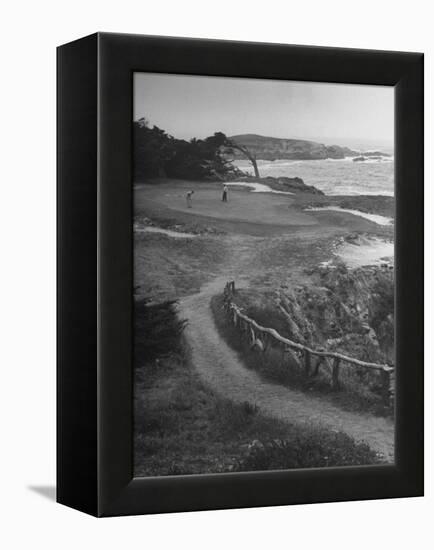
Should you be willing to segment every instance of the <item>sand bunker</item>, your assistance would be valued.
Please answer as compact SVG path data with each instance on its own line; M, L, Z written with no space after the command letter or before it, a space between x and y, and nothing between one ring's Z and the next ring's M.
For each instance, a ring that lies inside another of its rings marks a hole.
M394 242L386 241L376 238L365 239L361 239L356 243L352 243L346 242L338 247L335 253L349 268L354 268L372 265L393 265L394 261Z
M253 182L241 182L234 181L230 182L227 182L226 185L232 185L241 186L249 188L252 192L257 193L271 193L287 195L293 195L295 193L282 191L274 190L272 188L265 184Z
M162 228L151 226L146 226L138 227L134 226L134 232L141 233L157 233L164 234L170 237L177 238L193 238L198 236L195 234L180 232L178 232Z
M393 224L393 218L388 217L375 214L366 213L358 210L346 209L339 207L329 206L327 207L314 207L306 208L305 211L334 211L348 213L364 218L377 224L385 226Z

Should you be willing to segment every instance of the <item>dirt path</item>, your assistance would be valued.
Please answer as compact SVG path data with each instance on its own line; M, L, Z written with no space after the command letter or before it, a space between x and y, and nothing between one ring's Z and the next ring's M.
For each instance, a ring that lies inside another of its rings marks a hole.
M394 434L393 423L388 419L344 411L319 398L275 384L265 382L253 371L247 369L240 361L237 355L222 339L218 333L213 320L209 302L213 295L220 293L230 276L221 276L203 287L199 293L183 298L180 302L180 316L189 320L186 332L191 347L193 363L204 381L219 394L236 402L249 402L256 405L266 414L289 422L304 423L312 423L347 433L357 441L364 441L374 450L384 455L388 461L393 461L394 453Z

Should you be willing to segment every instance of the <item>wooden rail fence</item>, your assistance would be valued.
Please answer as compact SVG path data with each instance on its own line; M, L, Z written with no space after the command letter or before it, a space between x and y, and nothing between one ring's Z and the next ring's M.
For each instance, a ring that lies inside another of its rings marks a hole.
M333 389L338 390L341 386L339 374L342 365L356 367L379 372L381 377L382 396L386 405L392 405L394 398L394 380L395 370L393 366L362 361L337 352L321 350L315 350L281 336L275 329L264 327L260 325L243 313L241 309L232 301L235 293L235 281L226 282L224 290L224 306L234 326L240 329L249 339L251 348L264 352L271 346L280 347L283 353L294 351L303 357L303 367L305 377L315 377L318 373L321 365L326 364L331 367L331 382ZM318 358L313 366L312 356Z

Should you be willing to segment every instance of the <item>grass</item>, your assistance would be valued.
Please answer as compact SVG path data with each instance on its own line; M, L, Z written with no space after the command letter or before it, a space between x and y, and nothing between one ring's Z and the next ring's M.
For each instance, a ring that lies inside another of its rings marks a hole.
M194 239L171 239L164 235L139 233L135 235L134 271L137 298L145 298L136 312L136 325L143 337L136 338L134 402L134 467L136 476L192 474L329 466L362 465L382 462L380 458L365 445L356 443L344 434L305 425L288 424L266 416L252 403L236 404L216 394L203 384L190 360L188 347L183 341L182 330L177 330L175 342L171 337L176 317L176 307L170 300L198 291L200 287L227 266L233 266L239 240L224 236L208 234L207 226L241 236L245 234L266 237L281 235L282 227L257 223L254 217L249 223L206 217L197 219L198 228L187 225L193 223L190 212L172 211L138 193L136 204L138 216L146 215L165 226L182 225L181 229L201 233ZM345 227L324 225L297 237L300 228L294 227L292 238L263 239L249 245L251 250L239 262L240 273L249 273L250 279L265 278L270 288L276 288L276 282L292 277L303 277L302 271L306 266L306 246L309 246L309 266L314 266L328 257L328 248L337 234L344 234ZM269 362L264 376L279 382L288 376L288 368L276 359ZM160 321L156 324L154 315L140 318L142 309L151 304L160 305L164 302L165 306L154 309ZM289 383L293 384L297 373L294 368ZM264 366L259 363L250 367L259 369ZM168 191L156 188L159 195ZM264 325L269 318L265 312ZM239 349L245 359L244 348ZM233 347L237 345L235 333Z
M203 283L214 277L217 270L226 257L227 252L224 243L221 239L208 236L199 236L193 239L174 239L161 234L136 233L134 244L134 281L136 286L140 286L137 293L142 296L150 296L156 301L162 301L168 298L178 298L192 292L198 291Z
M379 463L379 457L366 444L356 444L354 440L342 433L305 426L289 425L276 419L264 416L255 405L248 403L236 404L217 395L203 385L191 364L186 350L187 357L177 354L167 356L152 365L145 365L136 369L135 398L135 476L177 475L329 466L360 465Z
M306 378L296 359L290 354L286 355L284 361L281 350L271 348L264 354L251 349L249 344L237 329L229 322L223 307L223 299L221 295L212 297L211 308L217 329L229 346L237 352L245 365L249 368L256 371L263 379L297 389L328 399L334 404L345 410L368 413L380 416L391 416L393 412L390 407L385 406L380 396L366 390L361 382L356 392L356 384L351 380L351 387L344 387L339 390L334 390L331 386L329 380L323 377L313 378ZM272 310L261 310L258 305L252 305L246 313L260 324L277 330L282 333L283 321L278 313Z

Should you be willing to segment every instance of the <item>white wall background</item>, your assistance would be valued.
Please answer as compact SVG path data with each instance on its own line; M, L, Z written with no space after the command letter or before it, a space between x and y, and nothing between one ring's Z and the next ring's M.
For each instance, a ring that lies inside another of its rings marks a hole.
M150 2L141 1L17 1L4 3L1 10L0 163L0 291L1 353L0 412L1 431L0 544L3 548L90 548L97 544L104 548L185 548L230 549L283 548L360 549L429 547L433 537L432 454L432 402L427 407L427 498L316 505L97 520L61 506L30 488L54 486L55 476L55 46L97 31L107 31L333 46L418 51L426 53L426 114L427 280L433 280L433 259L429 252L433 237L432 144L432 63L434 51L430 3L424 0L341 2L334 0L310 0L305 2L220 0L213 2L187 0ZM433 307L433 291L427 288L427 311ZM431 336L433 324L427 317L427 340ZM427 348L427 364L430 368L434 354ZM427 388L432 389L432 376L428 371Z

